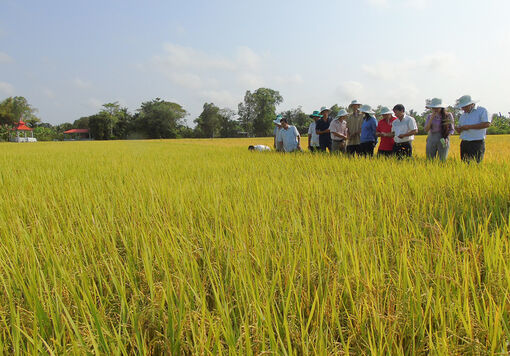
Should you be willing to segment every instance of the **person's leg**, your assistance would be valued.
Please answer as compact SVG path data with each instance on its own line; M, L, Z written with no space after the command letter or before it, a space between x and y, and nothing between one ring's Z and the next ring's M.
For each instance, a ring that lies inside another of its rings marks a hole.
M427 137L426 146L426 158L429 159L433 159L436 157L438 149L437 142L438 135L434 133L429 133Z
M368 142L367 149L367 154L371 157L373 157L374 153L375 146L375 142Z
M447 158L450 146L450 141L447 137L447 139L445 139L445 144L443 145L440 140L438 146L438 155L440 160L444 162Z
M356 151L356 145L348 145L346 148L346 152L351 155L354 155Z
M339 153L340 145L341 142L333 140L332 142L331 149L331 153Z
M474 151L475 149L474 156L476 160L478 164L479 163L483 160L485 151L485 141L483 140L480 142L476 142L474 146Z
M476 142L463 140L461 143L461 159L466 162L470 162L472 160L476 158L478 162L477 151L478 146Z
M340 145L339 149L340 153L345 154L346 154L346 144L345 140L341 142L340 141Z
M412 157L413 149L412 145L412 141L409 142L405 145L407 149L406 155L411 158Z

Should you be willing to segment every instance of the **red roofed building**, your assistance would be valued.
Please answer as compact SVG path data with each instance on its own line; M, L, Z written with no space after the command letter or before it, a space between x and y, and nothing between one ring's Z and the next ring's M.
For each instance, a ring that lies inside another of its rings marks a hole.
M70 138L64 139L67 140L84 140L91 139L89 129L72 129L62 132L66 135L70 135Z
M12 131L16 131L16 136L11 138L10 141L15 142L36 142L37 140L33 136L33 129L29 128L20 118L20 120L16 125L15 127L10 130ZM20 131L24 133L24 137L20 137ZM27 132L31 133L31 137L27 137Z

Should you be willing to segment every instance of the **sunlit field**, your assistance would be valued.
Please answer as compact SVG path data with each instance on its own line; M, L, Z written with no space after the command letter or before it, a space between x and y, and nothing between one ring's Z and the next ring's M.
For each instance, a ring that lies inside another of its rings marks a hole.
M482 165L460 163L458 137L453 138L451 154L446 164L425 161L425 137L417 137L414 160L361 159L304 153L288 154L248 152L248 144L272 144L272 139L232 139L0 144L0 352L7 355L50 354L256 355L369 354L506 354L510 349L510 136L489 136Z

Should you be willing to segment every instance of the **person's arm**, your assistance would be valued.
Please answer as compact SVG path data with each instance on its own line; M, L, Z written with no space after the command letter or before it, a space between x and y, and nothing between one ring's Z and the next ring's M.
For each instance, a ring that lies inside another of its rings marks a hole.
M409 131L407 133L399 135L399 138L403 139L401 138L412 136L418 133L418 130L417 125L414 119L410 121L410 126L408 126Z
M300 144L300 138L301 138L299 134L298 133L297 138L298 141L297 148L300 152L302 150Z
M432 115L429 115L427 119L425 124L424 129L425 132L429 132L431 128L432 123L433 119L432 121Z
M490 127L491 122L483 122L481 123L469 125L465 125L458 127L461 131L473 129L475 130L480 129L484 129Z

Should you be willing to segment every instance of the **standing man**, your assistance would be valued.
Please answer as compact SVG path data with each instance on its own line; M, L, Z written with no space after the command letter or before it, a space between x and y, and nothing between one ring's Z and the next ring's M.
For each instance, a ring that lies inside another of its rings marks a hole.
M331 151L333 153L346 153L346 144L348 137L348 130L346 122L344 118L349 115L345 109L341 109L336 116L336 119L331 122L330 127L330 133L332 142Z
M288 152L301 151L300 142L300 135L296 127L288 124L287 119L283 118L281 120L281 128L279 134L279 142L282 147L284 152Z
M465 95L458 99L456 105L457 108L461 108L463 112L460 117L458 125L456 129L460 134L461 143L460 147L461 159L467 162L474 159L479 163L483 160L485 149L485 145L486 129L490 126L491 122L486 109L479 106L475 108L475 104L477 101L472 100L471 96Z
M352 113L346 118L346 122L349 134L349 137L346 149L348 153L352 155L356 153L360 154L360 142L361 128L363 120L363 116L360 110L361 104L357 100L353 100L349 106L349 110Z
M412 157L412 141L414 140L414 136L418 131L417 125L415 119L405 113L405 108L402 104L398 104L394 106L393 110L397 119L392 124L392 135L394 138L394 152L397 158L401 159L404 157Z
M281 123L282 115L277 115L275 120L272 122L275 124L274 133L274 147L276 151L282 151L282 147L279 146L278 138L280 130L281 130Z
M319 136L319 150L325 153L327 148L331 153L331 140L329 126L330 126L329 113L332 111L326 107L322 107L320 113L322 115L322 119L318 120L316 123L316 132Z
M319 114L319 111L314 111L310 116L313 120L313 122L309 125L308 136L308 148L310 152L314 152L319 150L319 136L316 132L316 122L322 118L322 115Z
M381 138L377 153L379 157L380 156L389 156L393 155L394 138L392 132L392 123L397 119L394 115L393 111L386 107L382 107L381 110L382 119L378 123L376 133L377 137Z

